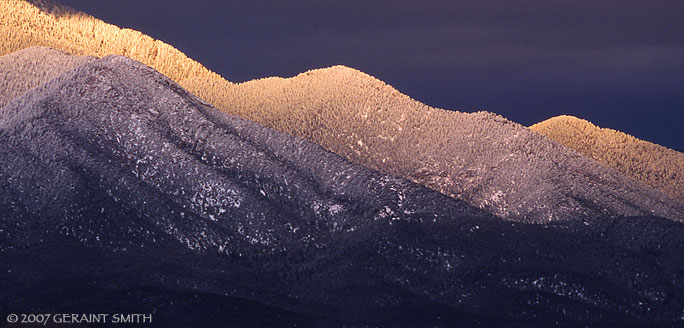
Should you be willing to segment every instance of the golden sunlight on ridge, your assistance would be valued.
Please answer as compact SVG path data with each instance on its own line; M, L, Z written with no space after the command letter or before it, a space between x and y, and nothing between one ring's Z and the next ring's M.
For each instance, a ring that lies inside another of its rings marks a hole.
M0 33L3 37L0 47L0 56L34 46L43 46L59 49L73 54L100 57L112 54L123 55L137 60L156 69L206 101L215 102L215 95L195 86L192 82L199 77L206 84L225 86L230 84L217 74L212 72L173 47L163 42L131 29L122 29L114 25L106 23L93 17L47 1L36 1L42 8L23 0L2 0L0 4Z
M292 78L266 78L238 84L230 83L169 45L129 29L122 29L81 13L48 13L24 1L17 0L3 3L1 32L6 36L0 47L0 55L33 46L53 47L79 55L103 56L110 54L125 55L153 67L199 97L228 113L263 124L273 129L311 141L353 162L408 179L506 218L534 218L535 222L575 217L577 209L583 206L574 199L581 199L584 188L591 188L590 193L620 193L629 203L643 203L640 208L658 209L653 213L666 217L676 216L664 207L659 193L650 198L642 195L652 192L630 180L628 189L620 182L623 177L550 141L545 137L495 114L485 112L465 113L433 108L414 100L381 81L365 73L342 66L309 71ZM638 215L643 213L605 200L595 204L597 210L625 215ZM603 179L616 182L597 186L587 172L602 172L608 175ZM555 212L550 208L560 208L567 212ZM559 188L557 183L572 187ZM539 201L546 206L536 206Z
M562 115L549 119L531 126L531 130L538 132L599 162L631 178L649 185L664 192L680 202L684 202L684 154L668 148L639 139L619 131L599 127L588 121L571 116Z

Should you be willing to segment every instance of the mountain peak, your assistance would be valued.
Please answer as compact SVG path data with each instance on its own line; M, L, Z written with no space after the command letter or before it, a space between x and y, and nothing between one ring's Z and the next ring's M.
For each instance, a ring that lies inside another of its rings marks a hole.
M571 126L579 128L599 128L589 121L584 119L579 118L571 115L557 115L559 116L552 117L546 120L537 123L529 127L534 130L542 129L546 126L550 126L560 124Z
M82 240L110 247L102 238L112 237L111 242L117 244L142 237L138 235L93 237L99 225L135 226L134 232L145 226L194 249L239 253L246 248L271 253L315 243L322 245L334 234L354 231L361 226L381 224L388 225L394 220L422 222L426 216L433 220L482 220L502 224L490 214L410 182L356 165L309 142L271 130L259 124L228 115L204 104L171 80L139 62L122 56L112 55L82 65L23 95L0 111L0 179L8 182L0 185L0 222L6 225L34 214L25 212L26 204L45 215L40 224L59 224L64 216L94 229L83 232ZM118 215L111 210L125 208L127 215ZM21 197L17 198L7 190L20 190ZM9 207L17 213L5 212Z
M283 326L283 309L302 326L435 326L429 319L442 326L504 326L519 322L530 325L529 312L547 322L599 323L672 322L681 316L682 264L680 257L684 225L658 217L610 218L599 212L591 222L543 225L510 223L460 201L400 178L356 165L312 143L224 113L202 103L160 73L130 58L114 55L87 62L12 100L0 113L0 267L0 308L19 309L28 305L36 311L70 311L80 313L106 313L107 309L136 307L141 313L159 313L154 322L166 327L188 326L188 318L197 326ZM521 160L504 153L490 161L477 150L508 139L494 139L503 132L521 132L507 137L544 147L544 137L498 120L494 115L460 115L462 135L452 134L450 160L434 162L433 171L464 172L457 180L466 183L483 175L497 188L488 200L498 206L506 196L500 187L532 180L518 196L523 203L542 197L542 206L559 206L556 190L567 186L566 181L549 189L532 188L563 177L537 175L549 162L540 153ZM597 168L590 181L617 181L620 188L632 188ZM441 163L476 163L448 171ZM503 166L510 175L523 171L524 176L507 176L493 166ZM581 201L603 200L581 192ZM542 167L523 166L533 160L544 161ZM265 324L254 323L265 316L276 321ZM417 149L431 148L412 143L413 157ZM612 191L608 186L590 192Z
M354 79L362 83L369 84L373 84L392 89L397 92L396 89L383 81L369 74L354 68L342 65L335 65L330 67L310 70L299 74L293 78L315 75L313 76L319 76L326 80L347 79Z
M316 143L356 163L410 179L450 196L466 200L471 204L503 217L515 220L542 222L567 219L572 220L607 213L614 215L635 215L649 213L652 209L664 217L681 218L682 211L663 201L660 193L640 185L529 130L498 115L486 112L464 113L433 108L414 100L383 82L365 73L343 66L334 66L306 72L291 78L268 78L241 83L222 90L227 101L224 106L229 113L255 121L281 131ZM595 204L585 199L603 193L619 195L615 200L600 199ZM594 181L598 174L606 184L597 185Z
M15 8L19 1L7 3L9 10L0 12L8 23L0 29L17 42L5 43L16 48L18 44L48 44L80 54L116 54L129 56L155 68L191 92L228 113L248 119L282 132L316 143L355 163L411 180L509 219L539 222L558 220L576 220L601 214L620 215L654 214L670 218L681 218L681 211L672 207L659 192L635 182L542 136L497 115L483 112L469 114L433 108L417 101L372 76L344 66L315 70L288 79L268 78L234 85L210 72L172 47L136 32L121 29L89 17L76 20L40 16L29 25L22 13L33 14L25 7ZM619 195L612 199L593 199L599 194ZM604 183L596 185L595 176L601 176Z
M598 127L589 121L572 116L564 115L551 118L531 126L530 129L541 134L607 166L635 180L640 181L654 188L661 190L676 201L684 204L684 154L612 129Z

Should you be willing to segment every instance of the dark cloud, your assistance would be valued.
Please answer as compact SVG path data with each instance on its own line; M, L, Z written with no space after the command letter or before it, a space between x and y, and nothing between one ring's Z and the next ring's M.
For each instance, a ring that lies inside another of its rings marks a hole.
M270 75L291 76L308 69L343 64L362 70L393 85L403 92L428 104L443 108L464 110L487 109L526 125L560 114L570 114L588 119L602 126L614 128L678 150L684 150L684 27L684 1L397 1L298 1L62 0L66 4L118 25L137 29L172 44L228 79L237 82Z

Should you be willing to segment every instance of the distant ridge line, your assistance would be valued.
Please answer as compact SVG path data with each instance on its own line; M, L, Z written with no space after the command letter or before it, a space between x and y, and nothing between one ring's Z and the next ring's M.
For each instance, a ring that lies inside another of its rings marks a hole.
M237 84L231 83L192 60L173 47L132 30L122 29L83 14L66 17L51 16L25 1L11 2L0 14L3 18L0 32L6 31L6 40L1 44L2 54L32 46L47 46L82 55L102 56L109 54L119 54L135 59L158 70L198 97L232 115L239 116L320 145L352 162L411 180L507 219L542 223L560 220L580 220L601 215L655 215L680 220L684 219L684 209L673 205L664 194L615 172L571 150L498 115L486 112L465 113L434 108L414 100L385 83L363 72L342 66L309 71L292 78L268 78ZM27 15L39 23L26 24ZM599 195L611 194L610 199Z
M554 140L627 176L664 192L675 200L684 203L684 154L675 150L637 138L623 132L607 128L602 128L586 120L567 115L560 115L530 126L531 130L542 134Z
M223 84L231 84L220 76L187 56L172 46L131 29L123 29L53 1L41 0L14 0L0 2L0 32L3 38L0 44L0 56L34 46L44 46L62 50L73 54L100 57L112 54L123 55L137 60L152 67L181 84L186 89L211 102L209 95L203 94L184 81L191 81L198 77Z

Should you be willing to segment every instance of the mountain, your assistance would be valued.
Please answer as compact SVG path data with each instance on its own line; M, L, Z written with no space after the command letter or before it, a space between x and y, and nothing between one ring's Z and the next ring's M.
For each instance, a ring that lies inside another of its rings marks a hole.
M82 65L95 59L95 57L75 56L53 49L41 47L33 47L0 57L0 109L13 99L22 95L31 89L41 85L69 70Z
M353 69L339 66L331 68L311 71L289 79L271 78L247 82L226 89L232 108L229 112L311 141L364 166L404 177L508 219L538 222L561 220L584 220L603 215L642 215L651 213L680 220L684 218L681 207L660 193L624 177L522 126L491 113L481 112L471 114L431 108L412 99L379 80Z
M413 100L377 79L352 69L340 66L308 72L291 79L269 78L235 85L221 78L169 46L132 30L120 29L83 14L58 14L55 9L40 9L25 1L15 1L5 5L2 19L7 36L2 45L2 53L34 45L47 45L79 54L99 56L112 53L129 56L157 69L191 92L230 114L243 117L274 129L321 145L353 162L411 180L507 219L528 222L547 222L559 220L585 220L604 215L656 215L677 220L684 220L684 208L659 192L616 173L519 125L494 114L483 112L468 114L432 108ZM26 17L31 17L33 23L27 23Z
M304 326L503 326L636 326L680 324L684 298L684 259L679 252L684 243L684 224L659 217L596 218L590 222L541 225L509 222L414 183L353 164L317 145L218 111L154 70L126 57L108 56L81 65L9 102L0 113L0 268L0 313L153 313L155 325L169 327L199 326L206 327L295 325Z
M131 29L123 29L111 24L106 23L91 16L50 0L12 0L0 2L0 55L4 55L35 46L43 46L57 49L77 55L100 57L113 54L123 55L137 60L156 69L179 83L189 90L199 95L208 101L214 101L211 97L212 93L207 93L182 80L199 78L216 83L230 85L224 79L190 58L172 46Z
M522 127L497 116L485 112L469 114L433 109L416 102L382 82L345 66L309 72L292 79L269 78L237 85L227 90L228 99L233 99L231 112L317 143L365 166L405 177L451 196L464 199L471 204L506 218L542 222L559 219L584 220L603 215L647 215L653 209L657 215L678 219L684 217L678 207L659 194L573 153ZM60 60L40 60L42 64L32 73L46 78L65 70L65 53L43 48L35 48L1 57L7 71L31 77L29 73L16 71L15 67L33 67L36 59L51 56ZM25 79L11 79L9 83L19 83ZM76 58L73 63L89 60ZM365 112L358 112L358 108L367 108ZM341 94L335 90L347 90Z
M646 184L667 194L675 200L684 202L684 154L668 148L639 139L619 131L598 127L590 122L576 117L563 115L549 119L531 126L530 129L537 132L605 165L612 168L626 176Z

